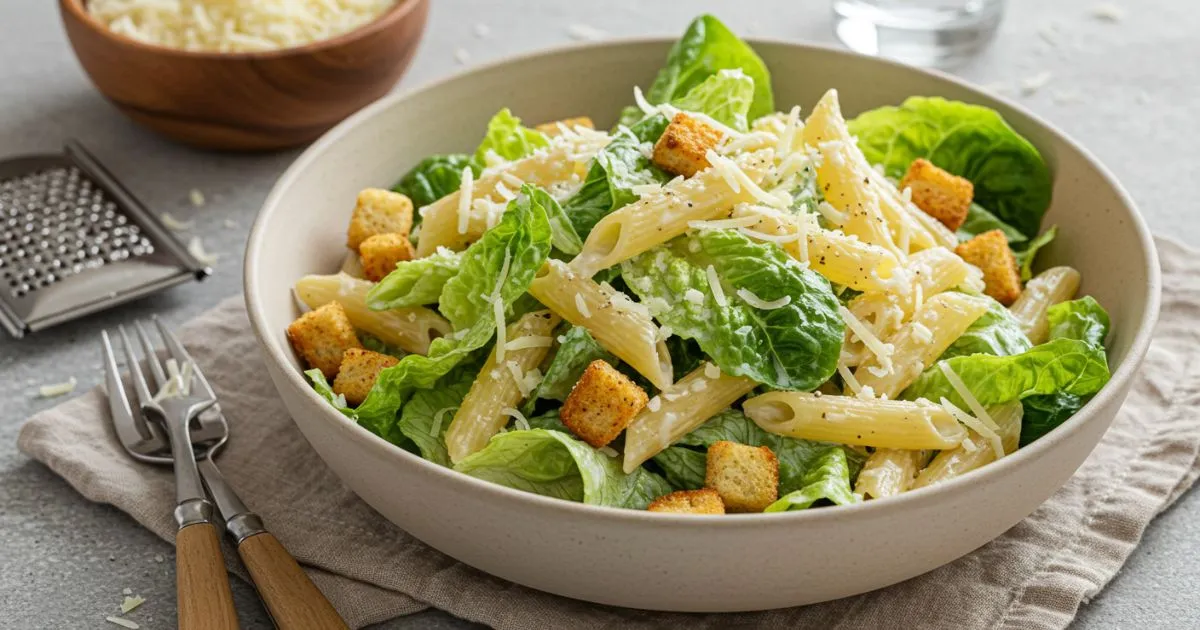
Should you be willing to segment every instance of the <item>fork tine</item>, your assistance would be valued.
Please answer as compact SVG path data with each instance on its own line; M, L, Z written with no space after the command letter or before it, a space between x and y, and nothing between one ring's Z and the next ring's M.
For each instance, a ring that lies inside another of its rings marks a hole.
M214 392L196 363L176 335L155 315L152 318L171 356L182 366L187 363L191 363L193 380L198 383L206 396L212 398L217 398Z
M159 359L153 343L151 341L146 329L141 320L136 320L134 323L135 332L141 346L145 361L150 372L152 380L151 386L157 391L164 387L167 381L167 376Z
M130 407L123 384L111 341L107 331L103 330L101 334L104 359L105 381L108 399L114 426L122 443L127 444L133 444L150 437L144 430L143 426L135 420L141 415L135 415Z
M132 344L124 326L122 324L118 329L121 336L127 363L131 379L134 385L134 392L138 400L138 405L139 409L144 406L153 402L154 395L150 392L137 358L134 353Z

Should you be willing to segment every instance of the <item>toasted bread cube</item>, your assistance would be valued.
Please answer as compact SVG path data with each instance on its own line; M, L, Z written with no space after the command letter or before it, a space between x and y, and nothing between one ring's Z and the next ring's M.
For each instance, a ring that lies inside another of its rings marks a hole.
M372 236L363 241L359 247L361 263L364 277L376 283L381 280L395 269L398 262L412 260L415 255L414 248L406 235L397 233L386 233Z
M899 186L902 191L906 187L911 190L911 199L916 206L945 225L951 231L957 231L966 219L973 199L973 184L967 179L952 174L940 168L923 158L918 158L911 163Z
M291 345L310 367L320 369L327 379L337 375L345 350L362 347L343 305L337 302L330 302L301 316L288 326L286 333Z
M1018 265L1002 230L997 229L980 234L970 240L957 245L955 252L967 262L979 268L983 273L986 294L1006 306L1011 305L1019 296L1022 290Z
M725 514L725 508L720 496L716 491L710 488L695 490L681 490L657 498L648 506L647 510L653 512L681 513L686 514Z
M577 127L583 127L589 129L594 129L594 122L588 117L583 116L579 117L575 117L544 123L536 126L536 130L544 134L549 137L555 137L561 134L563 127L569 130L573 130Z
M359 193L347 234L347 245L350 249L358 251L363 241L376 234L396 233L408 236L412 227L413 219L413 205L410 199L404 195L388 190L369 188Z
M706 156L708 151L715 148L723 136L718 130L681 112L676 114L655 145L652 157L653 163L671 173L688 177L710 166Z
M395 357L359 348L350 348L345 351L335 380L332 385L333 392L344 396L348 404L355 406L361 404L373 386L380 372L384 369L395 365L400 361Z
M564 425L585 442L597 448L605 446L619 435L648 402L647 394L627 377L603 360L595 360L589 364L566 399L560 413Z
M778 498L778 485L779 481L778 460L769 447L755 447L728 441L719 441L710 446L707 453L705 485L718 493L729 512L761 512Z

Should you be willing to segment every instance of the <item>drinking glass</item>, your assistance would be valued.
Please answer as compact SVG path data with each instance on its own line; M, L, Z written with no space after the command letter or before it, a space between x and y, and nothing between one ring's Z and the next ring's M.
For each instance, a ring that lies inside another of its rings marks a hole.
M835 33L844 44L856 52L895 59L909 64L928 67L949 68L960 64L978 53L994 36L1003 14L1005 0L833 0L832 5Z

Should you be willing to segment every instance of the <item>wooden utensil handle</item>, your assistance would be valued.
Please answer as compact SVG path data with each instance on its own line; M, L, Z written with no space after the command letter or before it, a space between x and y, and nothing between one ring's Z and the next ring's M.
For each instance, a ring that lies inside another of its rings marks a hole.
M238 547L238 551L260 595L277 627L281 630L344 629L348 627L330 603L304 572L296 561L274 536L267 531L244 538Z
M238 620L216 529L211 523L202 522L184 526L178 532L176 538L176 561L178 608L178 622L180 630L237 630Z

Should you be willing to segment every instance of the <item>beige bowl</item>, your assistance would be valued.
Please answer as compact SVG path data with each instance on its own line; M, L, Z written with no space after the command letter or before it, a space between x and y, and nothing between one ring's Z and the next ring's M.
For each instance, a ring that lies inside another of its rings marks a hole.
M1058 223L1061 236L1046 253L1044 263L1069 263L1082 271L1083 291L1096 297L1112 313L1111 382L1073 419L1024 450L964 477L887 500L779 514L691 517L589 506L523 493L456 473L396 448L335 412L308 387L283 333L297 312L288 288L303 274L334 272L344 256L344 232L355 194L365 186L388 186L424 155L472 149L489 115L504 105L532 123L585 114L605 125L632 99L632 86L648 86L670 43L656 40L598 44L539 53L476 69L408 94L387 97L344 122L308 149L281 178L264 205L249 240L245 263L245 291L250 315L271 376L296 423L317 452L351 489L387 518L436 549L494 575L544 591L605 604L674 611L740 611L807 604L866 592L924 573L976 549L1024 518L1066 481L1095 446L1126 397L1132 377L1147 348L1159 305L1160 273L1150 233L1124 190L1090 154L1052 127L1023 110L942 75L824 48L772 42L754 43L774 75L777 105L811 107L828 87L838 88L847 114L900 101L910 95L939 95L994 107L1045 154L1055 173L1054 203L1045 224Z

